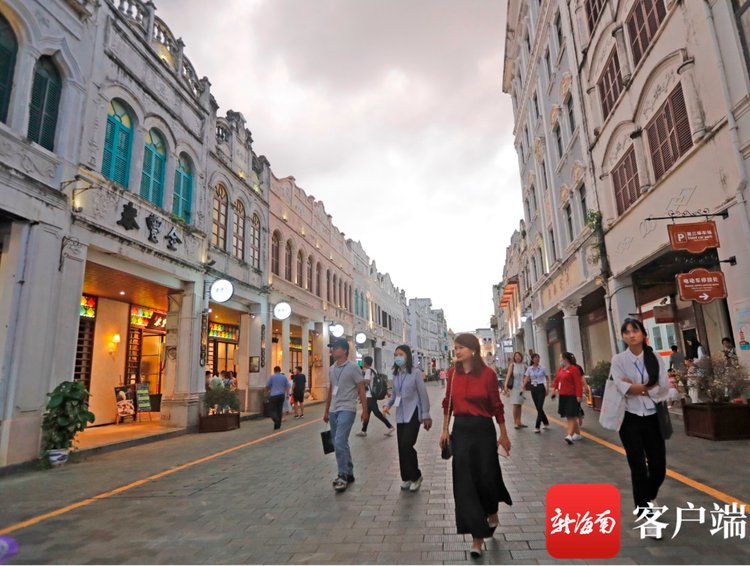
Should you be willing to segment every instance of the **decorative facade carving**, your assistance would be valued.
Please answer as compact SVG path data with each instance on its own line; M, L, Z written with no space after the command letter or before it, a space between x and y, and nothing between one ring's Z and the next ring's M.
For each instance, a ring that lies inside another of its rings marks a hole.
M544 139L540 137L536 137L534 144L534 152L535 158L538 163L542 162L545 156L545 144Z
M642 111L642 117L644 122L649 120L652 113L662 105L669 93L673 84L677 81L675 68L671 68L663 74L661 80L652 84L651 89L646 96Z

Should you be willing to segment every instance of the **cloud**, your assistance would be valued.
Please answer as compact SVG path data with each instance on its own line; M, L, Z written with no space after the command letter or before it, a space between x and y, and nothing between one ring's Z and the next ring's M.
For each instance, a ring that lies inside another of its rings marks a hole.
M521 216L518 163L512 140L513 117L509 98L502 93L504 6L495 0L226 0L209 5L199 0L158 0L158 14L187 45L186 52L200 76L207 74L223 114L229 107L244 114L253 133L256 152L267 156L277 177L294 175L299 185L325 203L337 226L350 238L361 240L367 252L409 297L430 297L435 308L444 308L449 325L456 330L486 326L492 313L491 285L500 281L506 245Z

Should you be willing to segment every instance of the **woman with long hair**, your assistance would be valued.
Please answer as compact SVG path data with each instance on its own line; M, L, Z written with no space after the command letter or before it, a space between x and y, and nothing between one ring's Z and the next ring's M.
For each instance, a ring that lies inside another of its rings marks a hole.
M538 353L533 353L530 358L532 363L526 370L526 378L531 382L531 393L537 412L537 417L534 432L540 434L540 427L542 424L546 430L549 426L549 422L543 408L545 399L548 394L549 380L549 374L546 368L540 364L540 357Z
M492 536L499 523L498 512L500 501L512 506L512 500L504 483L497 453L507 456L511 448L505 424L503 403L500 398L496 375L482 360L480 343L476 337L470 334L460 334L454 339L456 365L449 371L446 395L443 401L444 425L439 445L442 450L446 445L452 448L453 493L458 534L471 534L473 538L471 555L476 558L482 554L484 539ZM451 413L454 417L452 434L448 434L448 423ZM498 440L493 417L499 425L501 434Z
M581 408L580 404L582 400L583 393L581 372L576 364L574 354L565 351L561 356L563 365L553 384L553 391L551 398L555 397L559 391L560 397L558 411L561 417L567 419L568 434L564 439L569 444L582 438L579 427L579 419Z
M397 439L401 477L402 481L401 489L415 492L419 490L423 480L422 474L419 468L417 452L415 448L421 423L428 432L433 424L429 413L430 407L429 397L422 373L419 369L414 367L412 353L410 347L403 344L396 349L395 354L392 378L393 386L393 393L383 407L383 413L388 415L391 407L396 406Z
M504 386L504 394L510 396L510 402L512 405L512 409L515 429L525 428L528 426L521 423L521 419L522 415L523 393L525 382L524 376L526 371L526 366L523 361L523 355L519 352L515 352L513 356L513 361L509 367Z
M695 360L699 360L705 356L705 351L701 343L696 339L686 339L686 343L689 349L687 357Z
M656 507L655 499L666 475L666 448L658 420L656 404L667 399L669 391L668 377L665 365L660 356L656 355L647 343L647 333L643 324L637 319L627 318L621 328L622 338L629 348L612 359L611 376L619 390L624 395L625 411L619 433L631 472L635 507L647 508L651 502Z

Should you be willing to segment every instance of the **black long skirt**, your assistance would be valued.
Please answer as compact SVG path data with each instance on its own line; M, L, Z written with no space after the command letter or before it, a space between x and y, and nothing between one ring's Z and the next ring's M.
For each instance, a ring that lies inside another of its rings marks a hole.
M489 527L487 517L498 512L500 501L512 506L511 497L503 481L497 450L497 434L492 418L473 416L456 416L452 433L453 457L453 487L458 534L470 534L476 538L490 538L495 530Z

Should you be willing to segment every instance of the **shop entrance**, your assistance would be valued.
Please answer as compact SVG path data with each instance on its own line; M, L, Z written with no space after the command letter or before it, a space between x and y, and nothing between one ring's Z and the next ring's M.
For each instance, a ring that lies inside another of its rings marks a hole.
M210 303L211 311L208 336L208 349L206 367L206 371L210 371L218 377L224 371L237 372L239 359L240 319L240 312L219 304Z

